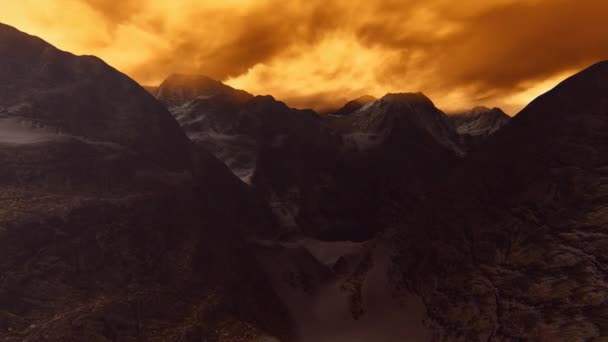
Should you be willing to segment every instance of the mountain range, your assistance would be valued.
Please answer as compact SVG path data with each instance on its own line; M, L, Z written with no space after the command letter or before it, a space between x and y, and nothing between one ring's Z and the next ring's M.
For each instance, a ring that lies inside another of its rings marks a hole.
M380 341L599 341L608 338L608 261L603 250L607 243L608 117L608 62L600 62L562 82L511 118L498 108L477 107L461 113L443 113L424 93L393 93L377 98L366 96L349 101L341 108L327 114L292 108L271 96L256 96L201 75L172 74L158 86L145 88L96 57L73 55L0 23L0 220L0 337L7 341L75 340L80 341Z

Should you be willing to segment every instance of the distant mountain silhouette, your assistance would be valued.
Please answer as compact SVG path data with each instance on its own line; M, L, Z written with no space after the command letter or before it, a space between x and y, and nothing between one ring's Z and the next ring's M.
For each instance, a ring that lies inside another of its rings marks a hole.
M219 95L229 95L238 102L244 102L253 98L253 95L241 90L237 90L224 84L221 82L202 75L193 75L175 74L168 77L156 90L156 96L162 102L169 105L179 105L200 98L206 98Z
M509 123L511 117L506 114L499 108L476 107L469 111L453 114L448 116L449 121L453 124L467 149L473 148L482 144L485 139L499 130Z
M347 115L361 108L367 104L373 102L377 100L377 98L368 95L364 95L348 102L342 107L332 114L339 115Z

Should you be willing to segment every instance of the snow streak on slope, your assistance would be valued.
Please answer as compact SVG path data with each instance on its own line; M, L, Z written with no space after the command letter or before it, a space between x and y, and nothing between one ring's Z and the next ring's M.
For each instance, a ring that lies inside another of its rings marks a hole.
M57 139L61 136L46 129L34 127L34 125L14 118L0 117L0 144L32 144L50 141Z

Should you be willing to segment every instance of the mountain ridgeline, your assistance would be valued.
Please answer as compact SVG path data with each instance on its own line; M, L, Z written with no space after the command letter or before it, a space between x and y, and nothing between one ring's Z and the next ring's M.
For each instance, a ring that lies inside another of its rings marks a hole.
M460 160L466 149L461 137L446 115L442 112L423 94L389 94L378 100L367 98L368 102L347 115L320 115L312 111L292 109L271 97L255 97L204 77L176 75L168 78L156 91L159 100L166 104L191 139L223 161L244 181L250 184L272 207L286 234L301 233L332 240L355 239L367 239L381 231L397 218L402 207L424 194L428 186Z

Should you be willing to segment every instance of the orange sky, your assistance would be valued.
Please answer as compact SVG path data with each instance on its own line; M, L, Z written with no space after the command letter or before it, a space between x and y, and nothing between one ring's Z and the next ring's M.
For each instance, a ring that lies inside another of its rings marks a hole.
M79 54L93 54L146 85L158 84L169 74L176 72L205 74L256 94L271 94L295 107L318 107L331 105L365 94L380 96L388 92L423 91L441 108L450 111L477 105L498 106L513 114L533 98L556 84L560 79L594 62L608 58L608 27L605 23L608 1L534 0L377 0L230 0L212 1L190 0L6 0L1 6L0 21L41 37L60 48Z

